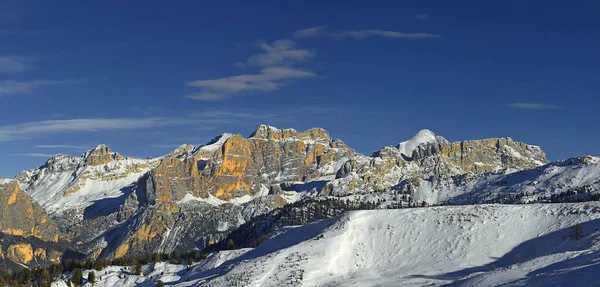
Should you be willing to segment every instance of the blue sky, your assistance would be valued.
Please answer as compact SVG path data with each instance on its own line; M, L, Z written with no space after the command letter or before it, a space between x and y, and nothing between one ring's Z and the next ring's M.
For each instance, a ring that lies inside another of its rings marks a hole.
M97 144L105 143L126 156L145 157L163 155L183 143L202 144L224 131L248 135L261 123L301 130L319 125L365 155L383 146L397 144L425 127L453 141L491 137L506 137L541 146L551 160L598 153L600 135L598 131L600 95L600 1L198 1L28 1L0 1L0 176L12 177L20 170L37 167L51 154L62 153L77 155Z

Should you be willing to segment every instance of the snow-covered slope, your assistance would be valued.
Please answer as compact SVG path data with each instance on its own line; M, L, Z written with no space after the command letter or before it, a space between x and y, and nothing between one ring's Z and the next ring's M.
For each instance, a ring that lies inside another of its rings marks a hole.
M90 164L90 161L96 161L99 155L93 154L95 150L106 147L101 145L85 153L80 157L74 157L66 155L57 155L50 158L45 165L37 169L22 172L17 176L20 186L51 215L61 214L70 210L77 210L81 211L95 202L103 199L116 198L131 191L130 186L136 183L138 178L158 164L159 159L141 159L118 157L114 159L107 160L101 164Z
M121 286L132 286L143 283L150 284L159 278L171 286L434 286L448 284L463 286L490 286L495 284L506 285L536 286L559 285L563 280L579 276L576 286L590 286L599 282L592 272L600 267L600 203L580 203L576 204L497 205L462 206L350 212L339 217L283 230L253 250L243 250L233 259L234 253L214 254L211 258L228 258L226 262L218 262L213 269L201 268L211 264L198 263L189 271L169 264L157 265L153 273L147 265L144 277L129 275L117 282ZM580 240L571 239L572 227L580 223L585 236ZM114 286L116 274L104 277L96 286Z
M584 248L599 249L598 245L587 246L583 243L597 235L573 242L569 237L570 226L583 222L584 229L591 232L600 227L600 204L587 204L564 204L507 206L493 205L369 211L352 212L339 218L287 230L264 244L233 261L226 274L213 282L218 286L226 286L243 278L241 283L251 286L278 286L291 281L303 286L418 286L449 283L475 273L508 266L518 257L524 262L556 253L570 252Z
M495 173L487 173L479 175L465 175L454 180L442 183L425 180L421 180L419 187L415 192L413 199L417 202L425 201L430 204L445 202L450 202L458 204L471 204L491 202L514 203L551 202L554 197L556 201L567 201L567 195L572 202L581 199L585 200L600 193L600 157L587 156L552 163L533 169L520 171L506 170Z
M429 143L433 144L438 143L447 143L446 139L440 136L436 136L432 131L425 129L420 131L408 141L401 142L398 146L399 152L407 158L411 158L414 150L419 146L423 144L427 144Z

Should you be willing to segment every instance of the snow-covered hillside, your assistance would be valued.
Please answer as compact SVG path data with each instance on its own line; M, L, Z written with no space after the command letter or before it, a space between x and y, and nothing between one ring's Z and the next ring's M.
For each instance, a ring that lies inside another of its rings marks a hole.
M126 158L114 153L104 145L99 145L79 157L75 157L61 154L53 156L40 168L21 172L17 177L21 187L51 215L60 214L73 209L82 210L97 201L115 198L125 195L131 191L131 185L136 183L139 177L157 165L160 159L146 159ZM105 162L96 162L104 157ZM101 154L102 149L107 150Z
M600 202L571 204L491 205L444 207L349 212L341 216L307 225L284 229L255 249L213 254L207 261L198 263L189 271L182 266L159 263L152 272L150 265L145 267L145 277L126 275L121 280L117 274L125 274L114 267L94 286L133 286L140 284L151 286L159 279L171 286L433 286L451 284L462 286L532 286L562 285L567 282L576 282L570 286L589 286L600 282L593 271L600 269ZM571 239L572 227L580 223L585 235L581 240Z
M565 195L570 192L569 196L574 200L578 198L585 199L600 192L600 157L586 156L552 163L532 169L519 171L509 169L495 173L487 173L479 175L467 175L450 182L434 183L430 181L422 180L414 195L414 201L419 202L425 201L430 204L434 204L448 201L458 204L472 204L490 202L515 203L549 202L553 196Z

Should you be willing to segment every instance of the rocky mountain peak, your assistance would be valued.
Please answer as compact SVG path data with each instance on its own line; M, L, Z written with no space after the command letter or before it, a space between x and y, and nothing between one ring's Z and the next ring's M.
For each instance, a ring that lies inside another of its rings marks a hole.
M84 153L82 157L83 157L84 161L87 166L93 166L102 165L113 161L114 160L120 160L125 158L118 153L114 152L106 145L100 144Z
M419 131L416 135L411 138L410 140L402 142L398 145L398 149L401 155L402 155L406 158L412 158L413 153L416 148L422 145L433 144L440 144L449 143L446 139L440 136L436 136L433 132L427 129L424 129Z
M77 165L79 158L64 154L56 154L47 160L43 167L44 167L51 171L62 171L73 170Z
M183 144L170 153L170 156L177 157L179 157L186 154L195 148L195 146L191 144Z
M249 138L268 139L279 139L283 137L290 136L297 133L297 131L293 129L279 129L275 127L263 124L261 124L250 136Z
M319 128L312 128L303 132L299 132L294 129L279 129L275 127L266 125L260 125L250 136L249 138L271 140L284 140L289 139L308 140L331 141L330 134L325 129Z

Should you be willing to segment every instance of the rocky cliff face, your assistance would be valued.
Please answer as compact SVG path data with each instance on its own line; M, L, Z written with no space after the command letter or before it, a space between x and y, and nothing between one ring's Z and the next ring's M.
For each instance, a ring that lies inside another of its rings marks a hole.
M61 248L53 248L52 245L58 245L59 238L61 235L56 224L53 219L49 217L47 213L24 192L20 189L16 181L5 181L0 187L0 266L7 260L21 264L35 265L55 262L59 262L62 252Z
M148 160L127 158L111 150L106 146L98 146L78 157L59 155L52 157L40 168L23 172L16 177L20 187L46 210L75 249L92 257L117 258L153 252L170 252L177 249L186 251L195 248L201 249L221 240L242 224L282 206L302 199L323 196L352 196L356 198L371 193L394 202L400 195L435 203L472 192L476 183L482 186L492 178L490 174L506 175L516 171L533 169L547 162L543 151L538 147L512 141L508 138L477 140L451 143L429 131L422 131L411 139L394 146L385 147L369 156L359 154L340 141L331 137L327 131L316 127L302 132L291 129L279 129L262 124L248 137L224 133L203 146L183 145L164 157Z
M16 181L12 181L0 186L0 231L7 234L25 237L33 236L43 240L57 242L59 238L59 232L56 224L38 204L32 201L28 195L20 189Z
M165 157L157 167L151 171L148 184L152 200L158 203L182 200L187 194L205 199L212 197L226 201L247 196L265 195L271 185L286 182L303 182L334 175L343 161L357 154L342 142L331 138L326 130L315 128L301 133L291 129L282 130L262 125L248 139L238 135L222 135L206 146L200 147L187 154L175 153L176 156Z
M356 158L349 160L337 174L336 179L328 184L324 192L329 195L341 195L351 193L370 191L379 191L387 189L398 189L413 194L423 180L437 185L451 181L457 176L467 174L480 174L488 172L498 172L504 170L521 170L534 168L547 163L546 157L543 151L537 146L516 142L509 138L495 138L479 140L472 140L450 143L442 137L436 136L431 131L422 131L410 141L402 143L396 147L388 146L374 153L372 158ZM411 153L410 157L405 154Z

